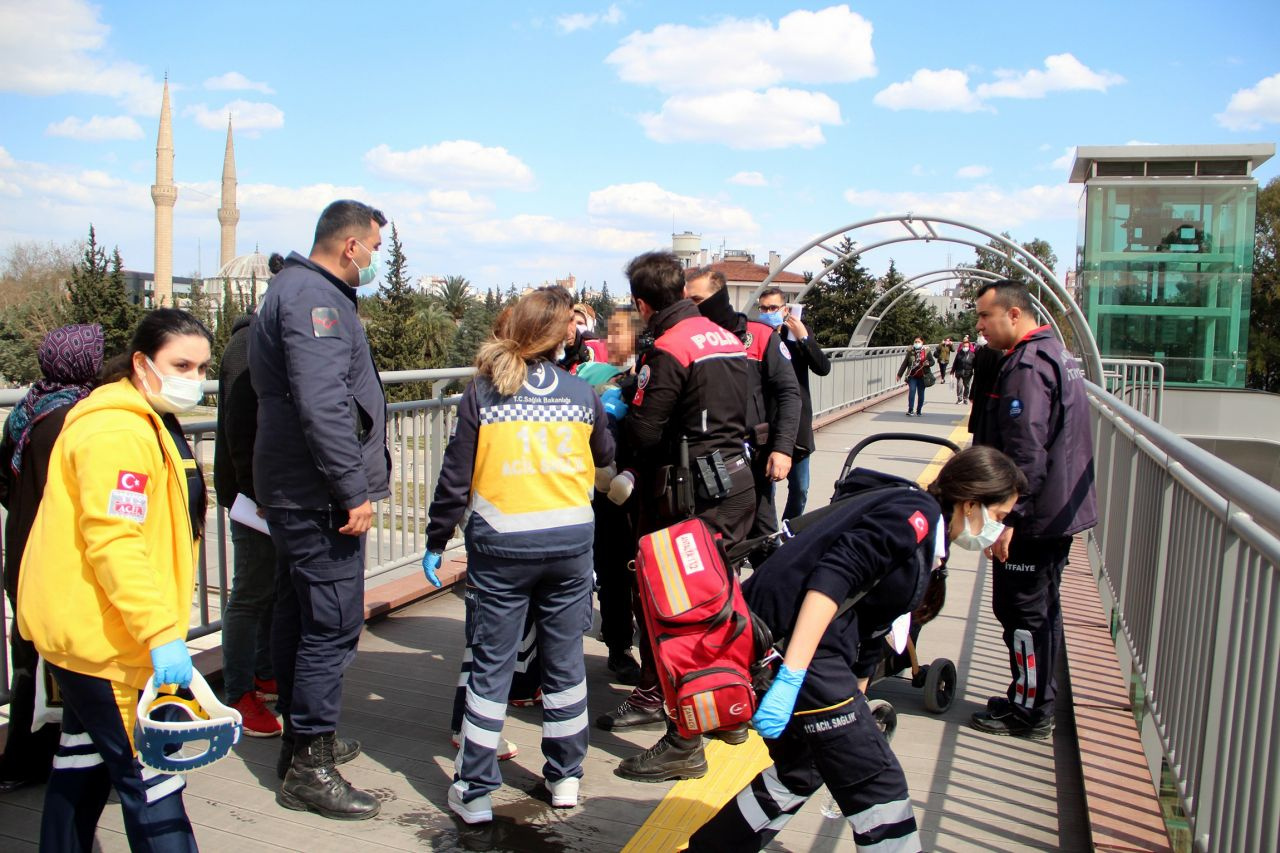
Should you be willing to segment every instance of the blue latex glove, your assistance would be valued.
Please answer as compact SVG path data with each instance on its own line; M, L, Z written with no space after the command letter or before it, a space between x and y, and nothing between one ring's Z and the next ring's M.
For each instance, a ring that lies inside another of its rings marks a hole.
M441 564L442 560L442 556L440 553L427 551L424 555L422 562L423 571L427 580L437 588L441 587L442 583L437 574L437 571Z
M776 739L782 734L790 719L801 687L807 672L807 669L793 670L783 664L779 669L769 689L762 699L751 721L754 728L765 738Z
M621 390L615 387L607 388L601 396L601 400L605 411L616 419L621 420L626 414L629 407L627 403L623 401Z
M167 684L174 684L183 688L190 684L193 674L192 660L184 639L176 639L149 651L154 671L153 681L157 687Z

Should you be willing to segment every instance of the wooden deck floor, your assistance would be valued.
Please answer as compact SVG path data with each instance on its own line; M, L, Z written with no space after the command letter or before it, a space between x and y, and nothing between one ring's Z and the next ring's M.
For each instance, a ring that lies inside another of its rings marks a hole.
M343 823L278 808L273 800L277 740L244 739L233 757L189 776L185 798L202 850L247 853L252 851L459 850L557 851L591 853L621 850L674 786L625 782L612 774L618 760L656 741L660 727L614 734L593 729L579 808L553 811L541 791L538 710L512 709L505 734L520 747L521 755L503 765L506 784L495 796L497 819L489 830L469 830L454 820L444 805L454 757L449 742L449 712L462 646L462 600L452 591L405 608L369 625L345 682L342 733L362 740L365 753L342 769L354 784L373 791L383 802L382 814L371 822ZM922 710L921 693L899 678L880 682L870 693L893 701L900 719L893 746L906 771L925 848L938 851L1086 850L1087 829L1078 782L1072 725L1061 722L1051 743L985 737L966 727L967 717L1004 688L1008 664L990 608L987 574L974 557L962 551L953 562L946 609L921 635L922 658L948 657L960 667L959 693L950 711L937 717ZM906 420L896 399L822 429L813 465L810 509L824 503L847 449L866 434L889 431L915 431L950 436L961 421L961 407L932 403L924 418ZM768 849L794 851L852 850L851 833L844 821L823 819L819 811L826 794L820 791ZM43 788L28 788L0 799L0 851L36 850ZM861 456L858 463L915 478L935 454L924 445L881 444ZM592 718L618 704L627 688L609 684L603 644L587 638L587 670ZM127 851L118 807L108 805L97 836L102 851ZM732 748L720 751L731 762Z

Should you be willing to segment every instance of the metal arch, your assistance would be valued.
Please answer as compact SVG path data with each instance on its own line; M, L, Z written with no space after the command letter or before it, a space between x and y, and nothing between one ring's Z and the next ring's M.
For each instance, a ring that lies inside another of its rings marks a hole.
M907 241L949 242L972 246L980 251L996 253L996 246L1006 249L1004 257L1026 274L1048 288L1054 301L1066 316L1076 341L1081 348L1086 376L1096 383L1103 381L1103 372L1097 343L1082 312L1058 279L1038 258L1011 240L980 227L954 219L921 215L909 212L864 220L823 234L792 253L757 288L752 297L753 302L762 290L772 285L777 273L785 270L802 255L815 248L820 248L839 258L837 264L879 247ZM880 241L861 248L855 242L853 252L843 253L826 243L832 239L869 226L897 222L910 236ZM939 234L939 225L956 227L986 237L989 242L983 245ZM796 297L800 300L837 265L832 263L820 271Z
M848 347L865 346L880 322L891 310L901 296L895 297L885 309L877 314L877 307L900 289L904 289L904 294L941 281L958 280L964 278L957 274L961 270L970 270L971 268L954 267L915 274L880 294L863 315L851 336ZM985 278L993 276L990 280L998 279L997 275L988 271L973 269L973 273L982 273L971 277ZM928 279L918 284L912 284L921 279Z

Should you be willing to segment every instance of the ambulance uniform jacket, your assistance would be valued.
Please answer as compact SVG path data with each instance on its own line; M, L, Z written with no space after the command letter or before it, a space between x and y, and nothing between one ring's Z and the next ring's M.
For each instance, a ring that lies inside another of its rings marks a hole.
M744 315L739 314L739 325L735 332L745 346L748 358L756 368L751 376L752 392L748 421L749 428L763 423L768 425L768 441L757 449L763 453L780 452L789 456L793 455L802 412L802 399L791 363L791 353L772 327L756 321L748 321Z
M1047 325L1032 331L1009 351L1000 364L994 387L984 400L984 414L977 425L973 442L993 447L1009 455L1028 479L1028 489L1005 521L1016 530L1015 536L1041 539L1067 537L1097 524L1090 411L1079 363L1056 339Z
M631 449L657 466L676 462L681 435L688 437L690 459L720 450L725 459L742 455L747 429L748 386L750 366L742 342L731 332L703 317L691 301L683 299L657 313L651 323L657 341L638 362L636 389L627 417L622 421ZM750 476L745 478L745 488L751 488ZM740 478L734 477L735 492Z
M430 514L427 536L428 551L443 551L457 524L462 523L469 548L492 557L524 559L574 556L592 549L594 520L592 505L595 469L613 462L615 448L601 401L589 384L545 360L529 365L525 382L513 396L500 395L487 377L479 376L467 387L460 402L456 431L446 450Z

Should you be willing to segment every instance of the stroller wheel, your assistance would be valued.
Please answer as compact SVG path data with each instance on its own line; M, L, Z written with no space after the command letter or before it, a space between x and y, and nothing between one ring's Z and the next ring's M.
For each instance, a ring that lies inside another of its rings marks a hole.
M929 666L923 687L924 693L924 706L927 711L937 714L945 712L953 701L957 680L957 671L953 662L948 659L941 658L936 660Z
M880 699L868 700L868 706L877 725L887 741L892 741L897 725L897 716L896 711L890 702Z

